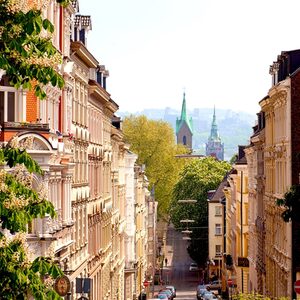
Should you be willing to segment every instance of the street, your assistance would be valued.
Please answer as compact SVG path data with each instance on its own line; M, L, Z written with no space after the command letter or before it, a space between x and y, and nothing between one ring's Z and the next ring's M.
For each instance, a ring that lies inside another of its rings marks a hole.
M200 280L198 272L193 271L189 271L189 266L192 261L187 252L188 241L182 239L182 233L175 231L172 225L170 225L167 232L166 247L164 248L165 254L165 258L167 258L167 267L164 263L164 266L162 273L162 277L165 283L175 286L177 293L176 300L183 300L196 299L196 288ZM157 285L155 286L156 296L158 290L163 286Z

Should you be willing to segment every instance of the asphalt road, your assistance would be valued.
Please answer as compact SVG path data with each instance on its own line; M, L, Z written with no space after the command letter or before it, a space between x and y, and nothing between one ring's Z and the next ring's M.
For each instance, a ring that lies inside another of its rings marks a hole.
M177 291L177 295L176 300L185 300L196 299L196 288L200 280L198 272L193 272L189 271L189 266L192 261L187 252L188 241L182 239L183 234L174 230L173 226L169 226L167 233L166 245L165 250L165 254L168 261L166 267L165 264L162 272L162 276L165 283L169 282L169 284L175 286ZM162 287L158 285L159 286L155 286L155 291L157 291Z

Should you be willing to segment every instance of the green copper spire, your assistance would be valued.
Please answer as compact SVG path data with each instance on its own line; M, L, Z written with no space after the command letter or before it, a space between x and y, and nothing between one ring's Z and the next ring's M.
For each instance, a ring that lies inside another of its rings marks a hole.
M186 104L185 93L184 91L183 96L182 108L181 113L181 120L185 120L187 119L186 108Z
M214 141L220 141L220 137L218 131L218 129L216 121L215 107L214 105L213 121L212 119L211 131L210 135L209 140Z
M183 94L183 100L182 104L181 115L180 119L177 118L176 123L176 135L180 129L185 122L193 135L193 123L192 118L188 118L186 109L186 105L185 92Z

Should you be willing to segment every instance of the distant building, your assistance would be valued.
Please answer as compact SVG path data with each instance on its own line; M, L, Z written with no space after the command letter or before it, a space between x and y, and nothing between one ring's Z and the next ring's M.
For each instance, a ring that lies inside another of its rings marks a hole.
M208 141L206 144L206 156L211 156L215 157L219 160L224 160L224 145L221 141L218 130L216 120L215 108L214 107L213 122L212 120L211 130L210 137L209 135Z
M186 146L187 148L192 149L192 145L193 127L193 122L192 118L188 118L186 108L185 92L183 96L181 115L180 119L177 118L176 123L176 130L177 144L182 144Z

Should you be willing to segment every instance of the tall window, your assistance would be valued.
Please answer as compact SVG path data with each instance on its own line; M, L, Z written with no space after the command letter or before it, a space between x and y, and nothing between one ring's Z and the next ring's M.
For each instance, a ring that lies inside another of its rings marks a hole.
M221 235L222 233L222 231L221 224L215 224L215 235Z
M20 115L22 107L22 103L21 99L22 99L20 91L17 90L13 87L9 86L9 82L7 77L4 76L0 82L0 121L1 123L6 122L23 121L19 119L22 117Z
M220 206L216 206L215 209L215 216L221 216L222 214L222 207Z
M215 256L221 256L222 255L221 250L221 245L216 245L215 248Z
M186 145L187 141L186 140L186 136L183 136L183 145Z

